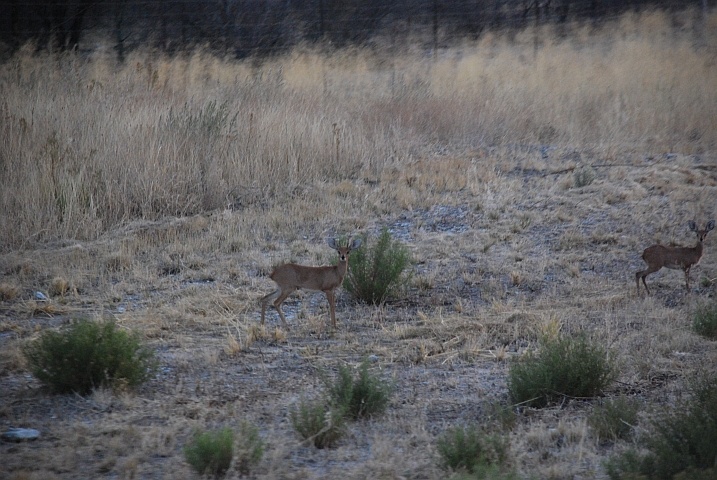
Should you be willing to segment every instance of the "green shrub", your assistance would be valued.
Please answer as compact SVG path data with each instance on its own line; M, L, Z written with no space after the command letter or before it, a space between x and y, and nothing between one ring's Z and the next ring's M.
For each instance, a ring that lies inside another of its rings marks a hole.
M574 169L574 183L577 188L581 188L590 185L595 179L597 175L596 171L592 167L588 166L582 166Z
M331 381L328 377L324 376L324 381L331 404L337 405L343 410L345 415L354 420L378 415L384 412L389 402L394 388L391 383L374 376L368 371L368 359L365 358L360 364L357 377L355 378L349 366L340 365L336 381Z
M295 431L301 435L304 439L311 441L316 448L322 449L326 447L332 447L345 434L346 428L343 408L336 405L327 405L324 400L306 400L302 399L297 407L290 411L290 420Z
M211 431L202 433L196 432L191 440L184 448L184 455L186 460L200 475L209 474L214 476L223 475L230 467L233 456L234 434L230 427L225 427L217 431Z
M690 479L715 478L717 453L717 375L695 380L690 387L692 394L690 400L670 410L666 410L654 417L650 422L648 433L639 439L639 443L647 453L642 454L633 449L609 460L606 465L610 478L615 479L643 478L648 479Z
M61 332L45 331L38 340L25 345L23 352L34 376L57 392L64 393L74 392L84 395L101 386L115 387L121 385L136 386L147 380L154 372L157 366L152 350L140 342L138 334L131 334L119 329L114 322L108 321L95 322L83 319L74 322Z
M700 469L690 467L684 471L679 473L674 476L674 480L715 480L717 477L717 467L714 468Z
M588 423L592 428L597 437L602 440L630 439L633 433L633 427L637 425L638 418L639 404L635 399L631 399L623 395L613 400L609 399L600 405L596 405L588 419Z
M449 480L517 480L521 478L514 470L502 468L495 465L483 466L481 465L476 467L475 471L473 473L461 472L451 476Z
M376 243L372 245L368 238L362 238L365 247L353 252L349 258L349 270L345 278L343 287L361 301L375 305L383 303L386 299L393 295L410 280L410 274L403 274L410 264L410 253L406 247L391 239L390 233L385 226Z
M713 303L704 304L698 307L695 311L693 319L693 328L697 334L717 341L717 302L711 302Z
M505 431L509 431L513 429L517 423L518 419L518 415L512 405L504 405L498 402L492 402L487 405L486 410L488 421L490 423Z
M517 480L521 477L513 470L507 470L495 465L491 465L489 466L478 466L474 473L460 472L450 477L450 480Z
M449 429L439 438L437 447L440 457L441 467L455 471L464 470L471 474L479 474L478 478L495 478L487 474L491 472L494 474L501 471L508 464L509 450L509 440L507 436L502 436L497 434L489 435L476 426L458 427Z
M508 387L511 400L514 404L521 404L534 407L542 407L565 396L576 397L591 397L598 394L615 380L618 370L614 355L582 334L576 337L564 336L542 339L539 351L528 353L511 364L508 379Z
M337 377L331 380L325 373L322 377L326 391L321 399L312 401L302 400L299 405L290 411L290 419L293 427L302 437L311 441L317 448L332 447L345 433L347 419L353 420L375 416L384 413L394 389L393 385L370 374L368 367L368 359L364 359L359 367L358 374L355 378L349 366L340 366Z
M264 453L264 443L261 438L257 427L246 422L241 424L240 429L240 434L237 443L237 447L235 451L236 461L236 468L240 474L244 476L249 475L251 468L260 462Z

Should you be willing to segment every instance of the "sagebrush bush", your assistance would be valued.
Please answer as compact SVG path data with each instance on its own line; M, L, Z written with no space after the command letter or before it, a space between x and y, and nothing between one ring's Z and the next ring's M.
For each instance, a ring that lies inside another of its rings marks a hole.
M573 337L564 335L551 338L542 338L539 352L530 352L519 358L510 366L508 378L509 395L513 403L536 407L542 407L565 396L574 397L591 397L598 394L616 379L618 372L618 367L613 353L583 335Z
M303 438L310 441L317 448L321 449L334 446L346 433L346 426L343 407L336 405L329 405L322 399L310 400L302 399L297 406L290 410L289 414L291 423L294 429Z
M27 360L32 374L55 391L61 393L75 392L83 396L100 387L136 386L147 380L157 368L153 350L141 342L137 333L132 334L119 329L113 321L91 321L84 318L75 321L62 331L45 331L38 340L28 343L23 348L23 353Z
M638 420L639 404L637 400L622 395L615 399L608 399L603 403L594 407L593 411L588 418L588 423L592 428L596 436L602 440L630 439Z
M349 259L349 269L343 284L344 288L358 299L364 302L375 305L380 304L393 295L410 280L410 274L404 273L411 263L410 253L407 248L399 242L392 239L388 230L385 226L374 244L369 237L362 237L364 247L352 253Z
M376 416L384 412L390 400L394 387L391 382L378 378L370 373L368 367L368 359L364 358L360 365L355 378L350 367L343 365L339 366L337 378L333 381L325 376L324 381L331 404L338 405L347 417L354 419Z
M504 405L498 402L492 402L487 405L486 410L488 421L502 430L509 431L513 429L517 423L518 419L518 416L514 408L510 405Z
M364 358L355 377L349 366L339 366L337 377L333 379L326 374L321 375L326 390L322 398L313 400L301 400L297 406L290 410L290 419L293 427L303 438L309 440L318 448L331 447L346 433L346 420L354 420L376 416L384 412L395 388L392 383L381 379L371 374L368 369L368 360Z
M717 339L717 302L712 302L701 305L695 310L693 318L693 328L696 333L707 338L713 339Z
M574 172L574 183L577 188L581 188L589 185L595 180L596 176L596 172L592 167L588 166L583 166L575 169Z
M486 477L486 473L490 471L494 473L500 472L502 467L508 465L509 455L509 437L496 434L488 434L478 427L473 425L465 427L455 427L447 430L438 440L437 449L440 456L440 463L443 468L450 469L454 471L463 470L471 474L481 474L479 478Z
M265 447L264 443L259 434L258 428L250 423L244 422L240 425L240 432L236 443L235 454L236 460L235 464L236 468L240 474L245 476L249 474L252 468L260 462L263 456Z
M517 480L523 478L513 470L507 470L495 465L491 465L489 466L478 466L474 473L460 472L450 477L450 480Z
M717 376L712 375L696 379L690 387L691 398L672 409L662 411L651 419L647 434L639 438L639 443L647 453L638 453L634 448L609 460L606 465L608 473L613 480L634 478L655 479L687 479L716 478L717 468L716 462L717 456Z
M195 432L193 437L183 449L185 460L201 475L209 474L215 476L223 475L229 469L233 457L234 439L234 432L228 426L216 431L200 432Z

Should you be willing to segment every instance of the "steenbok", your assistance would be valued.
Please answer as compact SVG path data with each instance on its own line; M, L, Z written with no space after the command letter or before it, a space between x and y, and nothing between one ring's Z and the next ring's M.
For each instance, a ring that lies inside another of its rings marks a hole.
M328 245L337 251L339 256L339 263L334 266L310 267L291 263L280 265L273 270L270 277L277 285L277 289L261 299L262 310L261 315L261 324L263 325L267 304L271 299L284 325L289 329L280 305L292 292L301 289L324 292L328 300L333 328L336 328L335 307L335 290L342 284L348 268L348 259L350 252L357 249L361 243L361 239L355 239L346 246L338 246L334 238L328 238Z
M703 242L709 231L713 229L716 221L712 220L706 226L704 230L699 230L694 221L689 221L689 226L690 230L696 232L698 239L698 243L693 247L672 247L660 245L659 244L651 246L644 250L642 257L649 268L636 273L636 282L638 294L639 294L639 282L641 278L648 295L649 291L645 281L646 276L658 271L663 267L671 269L681 269L684 271L686 280L686 289L690 291L689 282L689 275L691 267L698 264L703 254L704 248Z

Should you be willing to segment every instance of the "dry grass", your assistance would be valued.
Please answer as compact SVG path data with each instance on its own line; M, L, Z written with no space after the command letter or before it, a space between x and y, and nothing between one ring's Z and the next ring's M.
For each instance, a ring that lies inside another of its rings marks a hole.
M717 142L715 85L717 73L710 56L717 44L715 37L706 38L707 46L695 50L688 28L675 29L664 14L652 13L630 17L596 31L578 25L568 37L559 37L549 30L541 31L542 47L535 52L531 31L512 40L488 33L479 44L451 50L434 63L410 51L388 58L368 51L346 50L329 56L306 50L260 64L228 61L198 50L188 57L165 58L138 51L121 66L99 51L88 58L73 56L32 56L23 50L2 70L2 179L0 244L16 247L57 238L94 239L109 229L137 218L151 220L224 208L243 208L250 205L279 206L284 214L318 182L333 182L340 196L349 201L357 192L341 182L404 180L388 196L399 209L435 204L434 193L480 189L468 161L493 157L501 172L508 166L490 147L511 145L519 151L543 146L543 157L532 157L519 168L545 170L557 146L576 163L623 160L630 152L697 154L713 151ZM297 217L267 214L266 222L286 233L317 215L334 213L321 202L308 212L299 209ZM400 171L410 164L423 175ZM436 154L447 156L442 163L431 161ZM450 171L467 170L467 175L445 175ZM455 158L458 152L470 152L468 158ZM497 154L513 156L512 149Z
M256 478L445 478L435 463L435 443L442 430L455 424L486 421L495 402L506 399L505 380L510 358L534 346L539 336L587 330L618 351L623 371L611 395L631 394L646 406L672 402L691 371L717 368L716 346L690 330L692 306L715 293L715 285L699 278L717 278L717 242L708 236L704 259L692 273L694 292L685 294L682 272L663 271L653 277L650 297L634 295L634 272L642 268L641 251L653 242L692 244L686 221L714 219L717 188L717 72L713 60L716 38L698 48L662 14L651 13L594 31L582 27L562 40L547 31L535 58L531 33L512 42L495 35L431 62L409 52L389 60L360 50L326 56L304 51L257 66L214 58L200 51L188 58L159 58L140 52L121 67L100 56L90 59L19 56L0 73L3 95L0 149L0 425L40 429L43 437L33 444L3 445L2 478L192 477L180 450L195 428L237 427L243 420L257 424L269 447ZM19 348L23 342L78 315L115 318L122 327L140 331L159 354L161 373L137 392L97 392L89 398L49 396L25 372ZM259 328L258 300L273 287L267 276L272 266L289 260L318 266L335 256L325 245L327 235L378 232L384 224L407 245L416 260L414 281L404 298L378 307L362 306L341 293L337 307L338 331L330 331L325 298L308 293L292 296L283 306L293 330L282 331L274 310L269 310L266 329ZM365 354L378 357L372 366L396 382L397 392L385 418L354 425L336 449L319 451L305 446L291 429L286 410L303 395L314 395L322 386L316 369L359 363ZM588 402L568 400L561 408L522 412L511 434L511 454L519 471L543 478L605 478L600 462L611 452L587 428ZM229 118L216 129L196 119L213 118L210 103L227 106ZM573 171L587 164L596 170L593 182L578 188ZM35 300L37 290L51 299Z

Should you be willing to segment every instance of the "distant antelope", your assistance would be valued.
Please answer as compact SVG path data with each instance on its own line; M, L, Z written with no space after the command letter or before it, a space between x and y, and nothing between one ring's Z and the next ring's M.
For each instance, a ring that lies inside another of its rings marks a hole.
M328 300L333 328L336 328L335 307L335 290L341 285L348 270L348 259L350 252L357 249L361 243L361 239L355 239L346 246L338 246L334 238L328 238L328 245L339 253L339 263L334 266L311 267L291 263L280 265L273 270L270 277L278 286L276 290L261 299L262 308L261 317L261 324L263 325L267 304L271 299L284 325L290 330L281 309L281 303L293 292L300 289L324 292Z
M641 278L648 295L649 291L645 281L646 276L658 271L663 267L671 269L681 269L684 271L686 280L686 289L690 291L689 282L689 276L691 267L698 264L703 254L704 247L703 242L709 231L713 229L716 221L712 220L706 226L704 230L699 230L694 221L689 221L689 226L690 230L696 232L698 239L698 243L693 247L672 247L660 245L659 244L651 246L644 250L642 257L648 267L647 269L636 273L636 282L638 294L639 294L639 282Z

